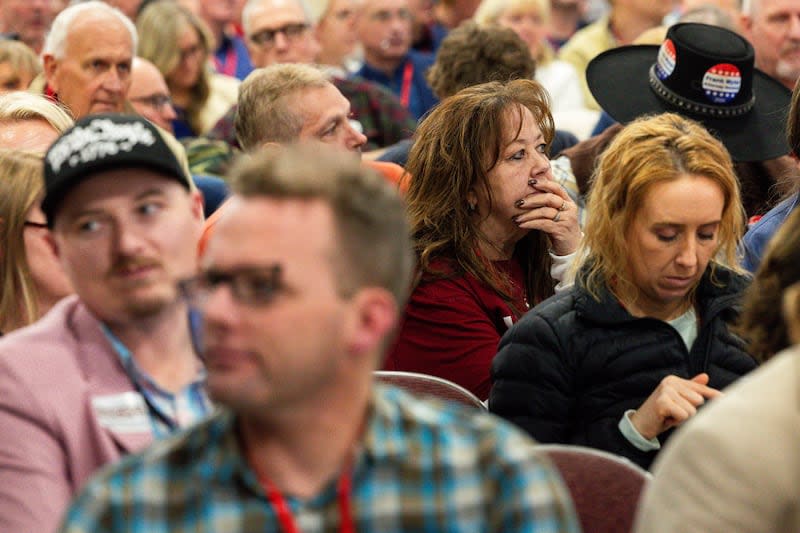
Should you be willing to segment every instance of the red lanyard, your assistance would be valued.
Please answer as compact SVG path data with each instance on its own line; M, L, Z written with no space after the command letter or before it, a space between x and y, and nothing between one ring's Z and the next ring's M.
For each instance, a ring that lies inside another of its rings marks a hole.
M214 54L213 58L217 71L218 72L235 78L237 61L237 55L234 43L232 43L225 55L225 60L223 64Z
M292 516L288 503L278 488L269 480L259 475L259 481L266 492L268 498L278 517L283 533L300 533ZM340 476L337 485L337 496L340 512L340 531L343 533L355 533L354 523L351 511L350 501L352 486L351 470L347 467Z
M403 107L407 109L409 107L411 83L413 76L413 62L409 59L404 68L401 90L400 100Z

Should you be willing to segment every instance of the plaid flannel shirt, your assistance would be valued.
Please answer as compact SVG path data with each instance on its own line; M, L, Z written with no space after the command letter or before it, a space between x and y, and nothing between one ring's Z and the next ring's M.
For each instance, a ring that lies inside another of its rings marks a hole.
M351 509L357 532L485 532L578 533L579 527L568 493L553 467L537 451L535 443L513 426L483 411L417 400L394 388L376 387L371 413L353 469ZM141 455L130 456L95 477L74 502L61 529L62 533L117 532L137 533L240 532L279 532L280 524L255 475L240 453L234 415L224 411L189 431L160 442ZM321 493L307 500L287 497L289 508L302 532L338 531L340 519L334 479Z

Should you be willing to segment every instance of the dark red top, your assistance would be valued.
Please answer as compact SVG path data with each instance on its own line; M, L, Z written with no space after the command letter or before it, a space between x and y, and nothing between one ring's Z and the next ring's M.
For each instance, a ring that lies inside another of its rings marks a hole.
M496 353L500 338L510 325L521 317L502 298L486 285L470 275L462 275L451 279L443 279L421 282L413 292L404 313L398 338L388 355L384 369L417 372L438 376L454 382L470 390L483 400L488 398L490 387L490 364ZM497 269L509 275L512 282L514 305L521 314L527 310L522 268L517 260L493 262ZM432 267L441 267L443 263Z

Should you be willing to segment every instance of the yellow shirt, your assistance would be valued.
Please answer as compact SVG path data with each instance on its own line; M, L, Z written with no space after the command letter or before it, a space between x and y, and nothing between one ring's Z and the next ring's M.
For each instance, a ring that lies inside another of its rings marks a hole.
M589 109L597 110L601 109L589 90L585 74L587 66L592 59L604 51L617 47L618 43L610 29L608 16L604 16L574 34L563 46L559 51L558 58L573 65L579 76L584 94L586 105Z

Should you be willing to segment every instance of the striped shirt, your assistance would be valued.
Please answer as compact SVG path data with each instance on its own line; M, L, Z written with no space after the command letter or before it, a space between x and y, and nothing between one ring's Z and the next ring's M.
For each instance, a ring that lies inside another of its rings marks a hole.
M514 427L483 411L418 400L399 390L380 386L375 388L369 422L353 466L351 508L357 532L488 532L577 533L579 528L574 509L562 481L531 440ZM239 451L234 415L224 411L186 432L161 441L142 454L126 458L92 480L70 508L61 531L68 533L106 532L149 533L227 532L280 532L278 519L255 475ZM334 479L317 495L309 499L286 497L293 517L303 533L338 531L340 518Z

